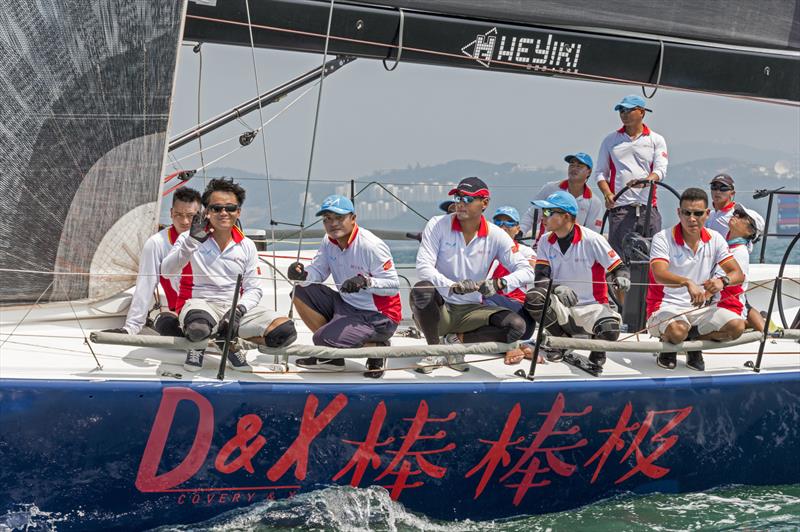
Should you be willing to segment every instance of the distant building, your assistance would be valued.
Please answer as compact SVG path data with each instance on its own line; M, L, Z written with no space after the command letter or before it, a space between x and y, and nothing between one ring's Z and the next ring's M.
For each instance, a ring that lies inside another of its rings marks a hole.
M779 195L777 197L777 208L776 229L778 234L794 235L800 231L800 195Z

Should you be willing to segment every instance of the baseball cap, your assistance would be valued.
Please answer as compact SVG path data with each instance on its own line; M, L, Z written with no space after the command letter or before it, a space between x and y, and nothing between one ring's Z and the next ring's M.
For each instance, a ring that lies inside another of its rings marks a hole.
M717 182L723 183L729 186L734 187L734 182L733 178L729 175L725 173L721 173L712 178L710 184Z
M573 159L577 159L577 160L590 168L593 168L593 161L591 157L587 153L581 152L576 152L578 153L568 155L564 157L565 162L571 163Z
M502 215L508 216L510 218L519 225L520 217L517 209L511 206L502 206L497 209L494 213L492 219Z
M576 199L567 191L560 190L550 195L544 200L539 200L531 201L531 204L537 207L549 209L560 209L576 217L578 213L578 207Z
M445 200L439 204L439 209L445 212L446 213L450 212L449 211L450 206L456 203L452 200Z
M479 177L468 177L461 180L457 186L449 191L448 195L452 195L459 194L469 196L489 197L489 192L488 187Z
M332 212L336 214L340 214L354 213L354 206L350 199L341 195L330 195L324 199L316 216L320 216L326 212Z
M764 232L765 227L765 223L763 218L760 214L753 210L749 209L738 203L734 206L734 210L747 215L751 220L755 229L755 234L751 240L751 242L756 242L760 239Z
M631 109L639 107L643 109L648 112L652 112L652 110L647 108L645 100L640 96L633 94L632 95L628 95L622 98L619 103L618 102L614 108L614 111L618 111L623 108L627 109Z

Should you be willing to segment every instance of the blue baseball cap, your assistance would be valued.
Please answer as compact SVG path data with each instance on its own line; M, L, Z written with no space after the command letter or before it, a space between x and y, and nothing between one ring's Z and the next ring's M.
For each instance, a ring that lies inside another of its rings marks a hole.
M439 204L439 209L447 213L449 212L449 207L456 203L452 200L445 200Z
M316 216L320 216L326 212L332 212L339 215L350 213L354 213L354 206L350 199L341 195L330 195L324 199Z
M591 157L587 153L581 152L576 152L578 153L568 155L564 157L565 162L571 163L573 159L576 159L583 164L587 166L591 169L593 168L593 161Z
M545 209L560 209L576 217L578 213L578 207L576 199L568 192L561 190L550 195L544 200L536 200L531 202L534 206Z
M517 209L511 206L502 206L497 209L494 213L491 219L493 219L501 215L507 216L511 219L518 224L520 223L520 217Z
M621 108L630 109L636 108L638 107L643 109L648 112L652 112L652 110L647 108L644 98L635 94L625 96L614 108L614 111L620 111Z

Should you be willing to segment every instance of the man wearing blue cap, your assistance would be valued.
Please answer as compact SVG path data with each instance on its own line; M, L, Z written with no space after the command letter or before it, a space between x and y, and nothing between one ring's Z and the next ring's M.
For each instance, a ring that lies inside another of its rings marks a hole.
M601 229L604 210L603 202L599 196L593 193L587 183L592 172L593 164L592 158L584 152L578 152L564 157L569 166L567 179L551 182L544 185L534 199L539 200L545 199L551 194L560 190L568 191L576 200L578 205L578 213L576 222L588 229L597 232ZM531 206L522 217L520 224L522 235L526 236L533 230L532 236L536 236L536 232L533 226L534 214L537 209L535 206ZM543 221L538 233L544 232Z
M653 196L649 228L643 227L649 194L648 182L663 180L666 176L668 163L667 146L664 137L653 131L643 122L646 112L651 112L643 98L637 95L630 95L624 97L613 109L619 113L623 126L611 133L602 141L594 171L595 177L609 211L609 244L621 255L623 239L629 233L635 231L645 236L651 236L661 230L661 216L658 210L655 190ZM632 186L615 201L614 194L628 185Z
M544 200L537 200L533 205L542 208L547 232L539 238L535 271L535 287L527 292L525 306L532 318L550 334L556 336L571 336L587 334L605 340L615 340L619 337L621 316L609 307L608 283L612 282L618 290L625 292L630 288L629 271L602 235L587 230L575 222L578 211L576 199L566 191L557 191ZM591 362L602 366L605 362L605 352L592 352L589 358ZM545 350L545 356L552 361L562 360L564 353L560 350ZM554 286L547 310L542 319L547 289L551 278Z
M387 346L401 319L401 304L399 296L399 280L389 248L382 240L369 231L357 225L353 203L342 195L331 195L324 199L316 215L321 217L327 235L307 269L299 261L289 265L288 276L289 280L300 281L294 288L294 302L302 320L313 333L314 345L341 348L355 348L370 344ZM341 372L345 367L344 360L310 357L296 360L297 366ZM365 376L375 378L383 376L383 359L368 358ZM339 288L338 292L322 284L330 275Z

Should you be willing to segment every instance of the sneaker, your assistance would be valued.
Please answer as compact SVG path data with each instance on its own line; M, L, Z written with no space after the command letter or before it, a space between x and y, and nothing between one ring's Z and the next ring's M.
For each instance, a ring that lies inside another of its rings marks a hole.
M415 370L420 373L428 374L437 369L448 364L447 358L443 356L431 355L423 358L417 362Z
M343 371L345 368L345 363L344 359L331 359L312 357L296 359L295 364L300 367L309 369L313 369L325 371Z
M657 365L662 368L670 370L674 370L676 366L677 360L677 353L673 352L669 353L662 353L664 352L658 354L657 361Z
M546 360L550 362L559 362L563 360L564 356L564 350L560 349L556 349L546 348L540 347L540 353L543 353Z
M366 365L366 370L363 376L376 379L381 378L384 374L383 370L385 361L381 358L368 358Z
M455 354L451 355L446 355L447 365L456 371L463 372L469 371L469 367L465 362L465 355L461 354ZM456 333L451 333L444 337L443 344L448 345L463 344Z
M203 364L204 350L199 350L191 349L187 351L185 361L183 366L186 371L194 372L201 371Z
M688 351L687 356L686 363L688 368L698 371L705 371L705 366L702 351Z
M606 357L606 353L597 351L591 351L588 358L590 362L602 367L605 363L607 359Z
M249 364L246 359L245 351L238 349L234 349L232 345L228 352L227 363L228 367L240 371L244 371L251 372L253 368Z

